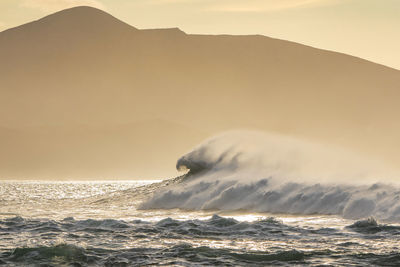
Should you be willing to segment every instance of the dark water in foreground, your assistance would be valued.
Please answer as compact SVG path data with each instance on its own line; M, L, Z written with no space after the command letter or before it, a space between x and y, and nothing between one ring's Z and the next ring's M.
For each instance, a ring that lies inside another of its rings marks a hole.
M400 227L395 224L380 224L372 219L353 221L334 216L252 214L243 212L227 213L214 211L202 212L175 210L139 210L135 208L142 197L155 188L163 185L146 185L142 182L95 182L91 183L79 182L73 183L61 182L57 183L39 182L1 182L0 213L0 264L8 266L135 266L158 265L194 266L211 265L238 266L284 265L342 266L400 266Z

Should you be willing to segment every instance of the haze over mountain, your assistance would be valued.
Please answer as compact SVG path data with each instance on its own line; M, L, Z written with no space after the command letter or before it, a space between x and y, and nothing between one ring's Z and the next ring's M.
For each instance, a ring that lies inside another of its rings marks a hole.
M59 12L38 20L0 33L0 178L145 178L164 177L175 174L174 166L176 159L206 137L225 130L237 128L251 128L301 136L316 141L341 145L396 165L400 163L399 145L400 127L399 119L400 71L347 55L318 49L295 43L261 36L195 35L185 33L179 29L138 30L102 11L88 7L78 7Z

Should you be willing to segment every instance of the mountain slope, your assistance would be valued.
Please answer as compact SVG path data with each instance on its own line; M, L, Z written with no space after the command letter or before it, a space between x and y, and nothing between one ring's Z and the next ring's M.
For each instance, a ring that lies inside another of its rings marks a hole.
M397 119L400 109L397 101L400 95L400 71L347 55L318 49L291 42L261 36L197 35L187 34L178 29L138 30L97 9L86 7L79 7L62 11L39 20L0 33L0 126L25 131L37 127L74 129L80 125L110 127L160 119L172 124L180 123L200 134L196 137L181 131L176 149L185 152L201 138L230 128L254 128L298 135L311 139L343 145L394 163L400 163L396 147L400 144L397 137L400 133L400 124ZM156 169L158 162L169 162L172 170L176 156L154 156L155 146L150 145L137 151L138 155L152 154L156 159L153 165ZM151 175L143 164L133 161L123 167L132 172L132 176ZM99 141L97 151L107 152L110 148L106 143L116 139L116 135L110 135L108 140ZM45 161L40 162L40 155L35 155L36 162L27 173L33 173L36 166L46 166ZM169 144L167 140L156 145L159 152L165 150ZM122 167L110 160L108 168L117 170ZM55 140L45 145L50 148L57 145ZM94 177L103 173L100 168L97 173L88 171ZM63 177L64 170L58 173L54 167L53 173ZM159 129L159 139L163 141L163 130ZM127 142L136 135L133 131L131 137L125 136ZM0 166L8 162L5 155ZM14 172L10 167L6 177ZM18 154L11 162L18 162ZM60 162L69 161L60 156ZM80 154L80 149L76 148L75 153ZM21 174L21 165L16 169ZM166 166L157 169L157 174Z

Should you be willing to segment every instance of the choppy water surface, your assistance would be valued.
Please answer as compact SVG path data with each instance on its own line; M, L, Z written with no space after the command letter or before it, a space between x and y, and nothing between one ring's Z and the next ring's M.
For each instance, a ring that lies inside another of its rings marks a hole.
M57 266L85 266L176 265L180 266L213 265L249 266L254 265L288 265L293 264L358 266L381 265L395 266L400 264L399 242L400 238L400 227L395 224L380 224L373 220L349 220L333 215L290 215L209 210L205 211L185 211L176 209L160 210L138 210L139 204L156 190L167 186L168 182L120 181L118 182L0 182L0 263L12 266L30 265Z

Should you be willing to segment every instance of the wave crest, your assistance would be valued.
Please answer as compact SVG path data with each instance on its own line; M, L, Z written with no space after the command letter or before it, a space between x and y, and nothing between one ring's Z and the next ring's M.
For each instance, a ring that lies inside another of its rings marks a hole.
M400 221L400 187L382 183L373 183L378 179L392 176L392 172L375 162L337 148L327 147L290 137L252 132L231 132L208 140L178 160L177 169L190 169L181 183L171 185L155 192L153 196L141 204L141 209L167 209L178 208L192 210L243 210L259 212L302 214L336 214L352 220L374 216L382 220Z

